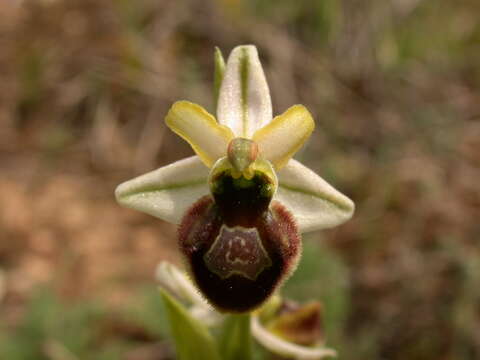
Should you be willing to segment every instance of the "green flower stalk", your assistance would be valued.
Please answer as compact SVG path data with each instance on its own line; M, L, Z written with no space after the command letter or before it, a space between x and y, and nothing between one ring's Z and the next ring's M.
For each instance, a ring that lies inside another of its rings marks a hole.
M311 170L292 158L314 131L314 121L308 110L303 105L294 105L279 116L273 117L269 90L255 46L237 46L231 53L225 65L220 50L216 51L215 89L218 94L216 118L200 106L186 101L179 101L173 104L166 117L167 126L190 144L196 155L176 162L121 184L116 190L117 201L121 204L179 225L178 238L179 246L191 278L209 304L223 312L249 312L264 304L294 270L301 253L301 233L335 226L349 219L355 210L353 202L335 189Z

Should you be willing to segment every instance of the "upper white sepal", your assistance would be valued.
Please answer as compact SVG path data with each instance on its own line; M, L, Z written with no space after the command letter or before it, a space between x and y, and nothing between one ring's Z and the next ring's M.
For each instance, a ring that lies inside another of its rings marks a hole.
M209 170L202 162L197 155L176 162L153 171L123 183L118 186L115 191L115 195L118 202L123 206L144 212L161 219L176 224L180 223L184 214L191 205L201 197L209 193L207 182Z
M224 75L220 89L217 110L217 118L220 124L227 126L232 130L237 137L251 138L254 132L258 129L269 123L272 119L272 107L269 89L258 55L256 47L252 45L243 45L233 49L227 61Z
M279 186L276 194L274 198L280 202L289 209L296 219L299 229L302 233L336 226L350 219L353 214L355 206L353 202L347 197L335 189L329 184L314 172L297 161L292 159L277 173L279 181Z

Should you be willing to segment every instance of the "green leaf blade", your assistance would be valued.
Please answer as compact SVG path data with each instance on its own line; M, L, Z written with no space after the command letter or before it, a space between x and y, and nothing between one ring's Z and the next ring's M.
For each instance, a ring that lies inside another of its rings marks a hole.
M174 340L178 360L221 360L220 356L213 338L206 327L197 320L191 316L185 308L162 289L161 294L165 307L170 325L172 336Z

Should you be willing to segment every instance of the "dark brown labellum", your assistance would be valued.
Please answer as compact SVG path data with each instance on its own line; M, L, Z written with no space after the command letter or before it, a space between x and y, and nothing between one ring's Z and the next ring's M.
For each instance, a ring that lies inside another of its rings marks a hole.
M239 312L249 311L262 304L291 272L296 264L300 250L300 237L293 217L287 209L276 201L270 202L272 193L269 188L270 184L261 173L257 173L250 181L243 178L235 179L227 174L220 175L215 181L213 196L206 196L197 201L185 215L179 229L179 241L181 250L187 260L193 278L199 288L212 305L222 311Z

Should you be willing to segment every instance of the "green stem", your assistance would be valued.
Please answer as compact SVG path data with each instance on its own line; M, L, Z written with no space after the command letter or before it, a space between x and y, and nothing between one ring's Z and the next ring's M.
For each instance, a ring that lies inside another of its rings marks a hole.
M223 360L252 360L252 338L250 330L250 323L251 319L250 314L235 314L227 317L225 321L222 335L220 339L220 352Z

